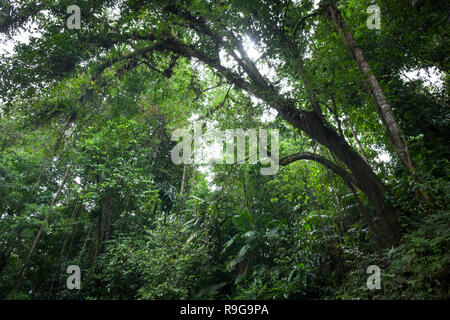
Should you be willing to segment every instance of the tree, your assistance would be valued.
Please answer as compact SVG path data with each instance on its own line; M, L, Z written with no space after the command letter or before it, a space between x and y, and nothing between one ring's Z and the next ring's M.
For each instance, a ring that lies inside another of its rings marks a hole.
M445 71L444 34L439 28L442 19L434 5L380 2L387 6L394 27L417 19L420 28L431 28L419 37L434 50L423 49L411 38L412 26L365 32L365 6L370 1L322 1L318 7L314 1L170 1L94 0L81 3L81 29L66 29L66 1L20 1L3 5L6 9L0 16L0 31L9 39L30 21L40 29L40 35L31 37L29 43L16 44L14 53L0 58L0 126L2 155L0 159L0 205L0 254L1 290L10 299L31 292L32 297L99 299L106 298L312 298L378 296L364 289L336 289L357 276L352 272L367 263L390 267L386 249L397 252L396 259L431 235L434 250L420 251L420 258L411 257L416 276L423 258L439 262L446 239L441 231L428 232L433 220L441 227L443 219L437 217L445 206L447 155L446 88L404 79L403 71L433 65ZM258 165L210 165L206 170L195 165L176 166L169 155L174 143L169 132L185 127L198 118L221 130L260 127L280 132L281 167L277 176L260 176ZM65 289L60 272L70 264L80 265L87 284L78 293ZM424 190L433 194L435 201L420 204L415 194ZM446 263L436 263L429 273L445 279L441 269ZM391 267L407 273L406 262L397 259ZM419 277L414 285L426 291L428 280ZM423 220L426 208L431 217ZM403 10L416 17L404 17Z

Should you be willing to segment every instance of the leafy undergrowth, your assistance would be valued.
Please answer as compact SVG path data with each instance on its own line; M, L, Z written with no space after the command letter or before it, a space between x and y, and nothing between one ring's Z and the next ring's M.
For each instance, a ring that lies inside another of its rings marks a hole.
M366 285L367 274L360 272L352 272L347 276L343 286L339 293L338 297L346 299L450 299L449 289L450 277L450 255L449 251L450 233L449 225L450 219L450 212L429 215L424 218L419 228L413 232L405 235L402 239L402 244L398 247L389 251L384 259L372 260L373 264L379 263L381 270L381 281L382 285L380 290L369 290ZM369 265L366 258L355 263L355 270L362 270L358 265Z

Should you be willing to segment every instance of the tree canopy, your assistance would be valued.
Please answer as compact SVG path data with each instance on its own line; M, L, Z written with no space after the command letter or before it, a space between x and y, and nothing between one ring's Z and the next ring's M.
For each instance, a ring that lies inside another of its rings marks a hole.
M0 38L14 49L0 54L0 299L448 299L450 278L449 231L449 75L449 1L405 0L320 0L230 0L226 1L58 0L17 0L0 2ZM172 136L173 131L191 126L198 119L223 132L232 129L261 129L279 133L279 171L273 175L260 174L261 163L175 164L170 155L177 142ZM381 268L381 290L368 290L366 269L373 264ZM81 267L81 290L72 290L66 286L68 265ZM370 5L379 7L380 28L369 28ZM28 33L28 41L17 41L17 37ZM75 4L81 14L67 9Z

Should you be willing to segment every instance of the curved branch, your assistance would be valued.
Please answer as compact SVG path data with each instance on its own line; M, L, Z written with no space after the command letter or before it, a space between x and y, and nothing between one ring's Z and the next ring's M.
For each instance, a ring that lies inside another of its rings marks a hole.
M299 160L311 160L320 163L329 169L334 173L340 176L348 184L352 184L357 186L359 185L354 176L349 172L327 159L316 154L311 153L307 152L301 152L303 153L298 153L287 156L279 160L279 165L284 166L289 165L289 164Z
M358 204L361 209L364 219L368 226L370 231L373 236L375 245L376 245L378 251L380 251L383 246L384 239L380 235L379 231L376 226L372 217L367 208L360 199L358 194L354 186L358 186L357 182L354 176L350 173L344 169L340 167L334 163L318 155L312 153L306 152L301 153L296 153L281 159L280 160L279 164L283 166L287 165L293 162L300 160L312 160L321 163L343 179L352 192Z

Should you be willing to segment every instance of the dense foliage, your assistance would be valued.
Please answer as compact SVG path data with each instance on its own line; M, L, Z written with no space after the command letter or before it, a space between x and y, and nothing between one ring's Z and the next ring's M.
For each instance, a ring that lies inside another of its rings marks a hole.
M403 0L292 1L288 0L170 1L112 0L17 0L0 2L0 35L5 43L14 44L14 51L0 53L0 299L450 299L449 126L449 1ZM177 142L170 138L174 130L187 127L198 118L221 130L259 128L280 132L280 168L276 175L260 175L261 164L174 164L170 153ZM374 3L381 9L381 29L368 29L366 9ZM81 270L81 290L66 287L68 265L78 265ZM381 289L370 290L366 284L370 264L381 267ZM81 29L67 28L67 6L77 4L81 13ZM31 31L29 42L13 40Z

